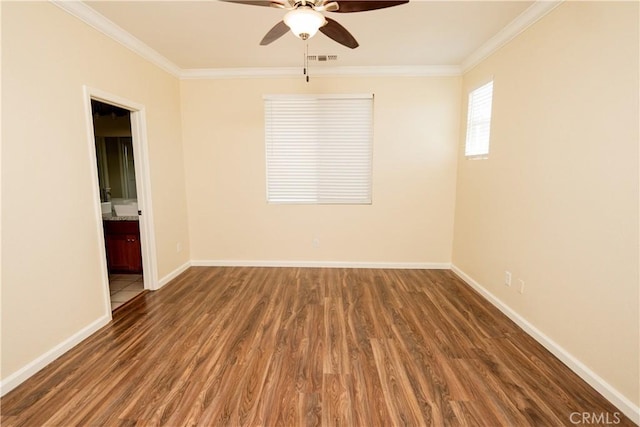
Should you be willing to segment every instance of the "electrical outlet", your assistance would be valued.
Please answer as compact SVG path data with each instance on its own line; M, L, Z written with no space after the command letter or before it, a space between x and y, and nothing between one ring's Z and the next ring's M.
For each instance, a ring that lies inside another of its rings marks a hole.
M511 282L512 278L511 272L507 271L505 271L505 285L510 287L511 286Z
M518 280L519 288L519 292L520 294L524 294L525 288L525 284L524 280L520 279Z
M313 238L312 242L312 246L315 248L318 248L320 245L320 239L316 237L317 238Z
M182 245L181 243L177 243L176 248L176 250L179 254L182 250Z

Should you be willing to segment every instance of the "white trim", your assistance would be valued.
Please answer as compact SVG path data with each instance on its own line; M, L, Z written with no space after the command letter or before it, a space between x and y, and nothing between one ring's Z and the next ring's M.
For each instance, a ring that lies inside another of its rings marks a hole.
M573 371L607 399L635 423L640 425L640 408L566 350L561 346L543 333L532 324L455 265L451 265L451 270L458 276L525 331L528 334L542 345Z
M17 387L56 359L111 322L112 318L112 314L109 301L109 296L107 290L107 313L87 326L41 355L4 379L0 383L0 396L3 396ZM189 261L162 278L158 283L157 289L163 286L185 271L192 265ZM104 263L106 268L106 260Z
M177 268L168 274L163 277L158 281L158 285L156 289L159 289L167 284L188 269L192 265L191 261L187 261L187 262Z
M14 389L46 366L100 329L111 321L111 316L104 315L54 347L16 371L0 382L0 397Z
M83 86L83 101L85 108L85 119L89 157L88 162L88 166L90 170L92 193L92 197L94 208L94 216L96 231L98 238L98 246L100 269L103 294L103 316L108 316L111 320L112 312L110 302L110 295L108 273L104 235L104 231L102 221L102 215L99 180L97 166L97 158L92 111L91 102L91 95L87 87Z
M434 66L372 66L310 67L309 72L310 77L344 76L373 77L426 77L461 76L462 70L458 65L436 65ZM246 78L286 78L302 76L302 69L298 67L273 67L265 68L248 67L244 68L182 69L179 76L183 80L196 79L223 79Z
M301 76L301 67L279 67L261 68L257 67L237 68L183 69L131 34L89 6L80 1L49 0L55 5L111 38L167 72L181 79L218 79L241 78L280 78ZM418 77L458 76L468 71L547 14L565 0L538 0L458 65L394 66L358 66L330 67L318 66L310 68L310 76L327 76Z
M88 141L92 158L92 175L94 191L94 203L96 207L96 224L100 231L99 236L103 235L102 227L102 216L99 197L95 153L94 133L91 106L91 98L121 107L130 111L131 129L135 163L138 206L142 213L139 217L141 249L144 275L143 277L145 289L157 290L157 260L152 207L151 180L149 168L149 157L146 130L145 106L140 104L95 88L84 86L83 90L86 108L86 117ZM110 313L110 307L108 285L108 274L106 264L106 252L103 237L101 237L99 250L103 261L102 269L105 292L106 292L105 303Z
M136 187L139 210L143 213L139 217L140 235L142 254L144 288L154 290L159 288L158 281L156 245L151 185L150 165L147 134L146 111L142 105L136 111L131 111L130 117L134 155L134 162L136 173Z
M55 5L72 15L126 47L160 68L177 77L179 76L181 69L175 64L140 40L92 8L80 1L49 0Z
M221 79L244 78L256 78L260 77L267 78L280 78L298 76L302 75L301 68L283 67L271 67L265 68L248 67L244 68L222 68L200 69L182 69L179 78L184 80L195 79Z
M301 75L301 67L275 67L261 68L257 67L237 68L191 69L183 69L131 34L92 8L80 1L50 0L55 5L111 38L167 72L182 79L218 79L241 78L276 78L297 77ZM332 76L413 77L460 76L462 71L459 65L429 65L427 66L392 66L312 67L310 71L310 76Z
M537 0L528 8L482 45L475 51L462 61L460 67L463 73L465 73L477 65L493 53L498 50L514 38L550 12L565 0L556 0L552 1L544 0Z
M382 269L451 269L451 263L421 263L399 262L353 262L331 261L302 261L280 260L193 260L190 265L194 266L217 267L298 267L321 268L359 268Z

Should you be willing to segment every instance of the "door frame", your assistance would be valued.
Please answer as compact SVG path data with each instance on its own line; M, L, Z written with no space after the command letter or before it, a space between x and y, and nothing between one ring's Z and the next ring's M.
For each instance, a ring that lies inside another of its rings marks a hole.
M106 312L111 316L110 296L108 274L100 200L93 118L91 100L95 100L125 109L130 112L130 117L138 204L138 208L142 213L139 217L141 250L142 256L144 289L158 290L156 243L153 220L151 184L145 106L138 103L96 88L84 85L83 90L86 117L87 139L89 146L89 152L96 228L99 236L98 243L98 250L101 257L101 269Z

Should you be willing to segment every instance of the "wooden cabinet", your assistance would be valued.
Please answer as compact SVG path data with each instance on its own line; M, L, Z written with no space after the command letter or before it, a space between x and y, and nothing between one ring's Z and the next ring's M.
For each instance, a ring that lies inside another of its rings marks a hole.
M106 246L107 262L109 273L142 273L142 262L140 238L139 225L138 221L104 221L105 241Z

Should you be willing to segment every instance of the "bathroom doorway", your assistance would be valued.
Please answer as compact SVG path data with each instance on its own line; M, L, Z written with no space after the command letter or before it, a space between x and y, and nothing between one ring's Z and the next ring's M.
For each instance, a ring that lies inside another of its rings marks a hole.
M96 220L101 237L100 252L103 258L103 281L105 293L105 309L110 313L119 309L146 291L156 288L155 257L148 170L148 154L146 146L145 112L143 106L86 86L87 116L92 157L96 207Z
M110 304L112 312L138 296L144 291L142 262L135 169L135 158L133 150L130 111L92 98L91 102L101 209L109 284Z

